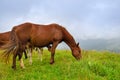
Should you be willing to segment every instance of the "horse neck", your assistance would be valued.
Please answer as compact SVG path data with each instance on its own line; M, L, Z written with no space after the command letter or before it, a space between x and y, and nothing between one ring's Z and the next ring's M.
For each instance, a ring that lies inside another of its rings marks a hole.
M67 39L69 40L65 40L65 42L71 49L72 51L73 49L76 45L75 41L72 39Z
M64 42L71 48L72 52L73 50L76 46L76 43L74 39L71 34L66 31L64 31Z

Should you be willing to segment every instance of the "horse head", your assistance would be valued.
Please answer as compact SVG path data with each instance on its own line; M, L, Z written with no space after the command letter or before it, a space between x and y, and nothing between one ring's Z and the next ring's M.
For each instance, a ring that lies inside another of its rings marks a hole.
M79 43L77 43L75 47L74 47L72 51L72 55L78 60L80 60L81 57L82 59L81 50L79 46Z

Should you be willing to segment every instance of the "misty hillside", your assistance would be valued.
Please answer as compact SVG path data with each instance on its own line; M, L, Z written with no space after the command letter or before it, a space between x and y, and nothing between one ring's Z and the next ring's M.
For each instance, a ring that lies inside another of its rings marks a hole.
M83 40L79 40L81 47L82 48L88 50L92 50L90 49L94 50L92 49L99 50L108 50L118 52L120 52L120 41L119 43L120 39L120 38L116 39L111 39L107 40L103 39L91 39Z

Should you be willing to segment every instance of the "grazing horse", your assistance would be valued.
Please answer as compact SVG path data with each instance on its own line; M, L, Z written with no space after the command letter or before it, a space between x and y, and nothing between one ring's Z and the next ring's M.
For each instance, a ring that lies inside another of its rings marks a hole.
M0 47L1 47L6 44L9 40L10 36L10 31L4 33L0 33Z
M1 47L8 43L10 39L10 35L11 31L7 31L9 32L0 33L0 48L3 48ZM26 59L27 57L27 55L25 51L24 50L25 56Z
M1 48L6 44L8 43L10 39L10 35L11 31L7 31L9 32L0 33L0 48ZM20 66L23 67L24 67L23 60L19 58L20 60ZM25 59L27 59L27 56L26 51L24 51Z
M63 41L69 46L72 52L72 55L78 60L82 57L81 52L81 50L79 46L79 42L77 45L74 39L70 33L63 27L61 25L55 24L44 25L29 23L24 23L17 26L15 26L12 28L11 35L11 39L7 45L6 43L6 46L4 48L5 52L4 50L4 57L5 57L7 61L12 52L13 54L13 61L12 68L15 69L16 69L16 57L18 54L21 59L22 55L22 54L25 49L25 47L27 44L28 43L32 44L32 46L37 47L43 47L47 46L52 45L51 48L51 53L50 64L53 64L54 62L55 48L56 50L57 45Z
M7 44L8 40L9 42L10 36L11 31L7 31L9 32L0 33L0 48L2 48L2 46L5 46L3 45ZM32 47L28 46L30 47L27 47L28 52L30 60L29 61L31 65L32 63ZM42 60L43 49L41 48L37 48L38 54L39 52L39 57L41 58L41 62ZM20 61L21 67L24 66L22 59ZM24 51L25 57L25 59L27 59L27 55L26 51Z

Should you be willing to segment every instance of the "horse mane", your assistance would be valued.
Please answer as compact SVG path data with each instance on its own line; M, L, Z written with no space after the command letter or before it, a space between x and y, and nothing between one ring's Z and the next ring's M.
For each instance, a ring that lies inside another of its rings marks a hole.
M65 28L61 26L62 28L63 36L65 37L63 37L65 42L69 45L70 44L72 45L70 46L75 46L76 44L76 43L73 37L66 29L67 28Z

